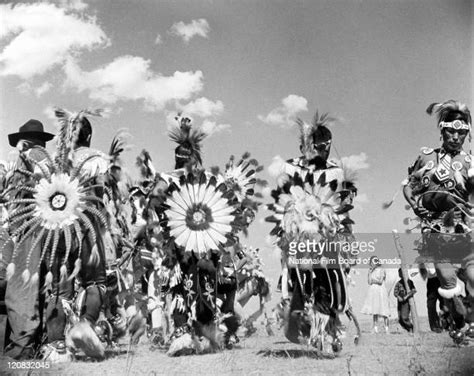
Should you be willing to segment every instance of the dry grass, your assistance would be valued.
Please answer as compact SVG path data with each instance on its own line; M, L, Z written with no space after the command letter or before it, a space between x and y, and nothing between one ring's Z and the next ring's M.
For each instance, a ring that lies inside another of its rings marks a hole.
M54 366L49 372L43 373L34 372L30 375L85 375L89 376L142 375L147 376L170 375L243 375L247 376L268 375L347 375L351 376L364 375L474 375L473 347L463 348L455 347L447 334L421 333L415 336L393 327L391 334L369 334L370 322L362 322L363 335L358 346L354 345L352 338L354 332L350 324L347 336L343 341L344 347L341 354L334 359L328 359L327 354L322 354L308 348L289 343L279 331L275 337L268 337L262 327L254 336L240 342L237 348L213 354L187 356L178 358L170 358L160 351L150 349L150 343L145 339L135 348L131 357L130 372L126 370L127 357L125 353L115 355L100 363L84 361ZM9 374L4 357L0 362L1 374ZM9 373L16 376L20 373Z

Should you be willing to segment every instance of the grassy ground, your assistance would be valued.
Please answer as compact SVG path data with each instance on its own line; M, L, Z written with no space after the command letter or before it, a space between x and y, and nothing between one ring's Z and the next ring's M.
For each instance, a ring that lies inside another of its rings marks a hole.
M85 375L89 376L142 375L148 376L163 375L243 375L247 376L270 375L423 375L474 375L474 347L456 348L446 333L440 334L422 332L416 336L401 331L399 325L392 325L390 334L370 334L370 321L362 321L363 336L357 347L353 342L354 329L349 325L341 354L336 359L326 359L310 349L289 343L280 332L269 338L262 328L250 338L243 339L235 349L213 354L188 356L176 358L167 357L162 351L150 349L150 343L144 337L127 359L125 344L121 348L122 354L114 354L108 359L102 362L78 361L68 364L54 365L48 370L30 372L29 375ZM8 369L8 358L0 358L0 374L5 375L29 374Z

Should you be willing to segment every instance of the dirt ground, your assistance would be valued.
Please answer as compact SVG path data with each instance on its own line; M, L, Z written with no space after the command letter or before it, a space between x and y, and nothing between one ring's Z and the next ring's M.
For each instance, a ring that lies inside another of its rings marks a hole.
M247 376L268 375L438 375L474 375L474 347L458 348L454 346L447 333L439 334L423 331L416 336L403 332L397 324L392 324L390 334L370 334L370 321L362 321L363 334L358 346L353 343L354 327L348 322L347 336L343 339L344 347L340 355L334 359L328 359L304 347L289 343L284 337L281 331L276 331L275 336L268 336L262 327L250 338L243 338L236 348L215 354L184 356L177 358L168 357L165 353L159 350L153 350L147 338L143 338L127 359L127 347L124 343L121 347L121 354L114 353L104 362L78 361L68 364L54 365L48 370L25 372L14 371L8 368L8 358L0 358L0 375L65 375L69 376L82 375L92 376L139 375L151 376L166 375L243 375Z

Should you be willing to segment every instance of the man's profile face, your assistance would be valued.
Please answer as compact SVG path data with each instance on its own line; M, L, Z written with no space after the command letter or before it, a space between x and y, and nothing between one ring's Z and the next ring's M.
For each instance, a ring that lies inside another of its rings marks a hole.
M459 129L457 130L453 128L446 128L442 130L443 148L448 152L455 152L461 150L468 133L468 130Z

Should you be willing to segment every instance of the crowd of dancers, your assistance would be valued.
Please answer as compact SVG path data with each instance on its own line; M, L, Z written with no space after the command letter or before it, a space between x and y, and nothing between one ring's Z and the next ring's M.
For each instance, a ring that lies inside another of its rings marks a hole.
M271 169L277 185L271 193L273 203L266 202L260 191L269 184L258 175L264 168L246 152L239 158L230 157L223 169L202 167L201 145L207 135L193 126L190 119L178 115L169 138L176 143L174 168L166 172L157 172L146 149L137 157L138 179L133 180L122 166L121 157L127 146L127 134L123 131L114 136L108 155L91 147L92 121L101 111L84 110L76 113L57 108L58 135L46 132L38 120L30 120L8 138L13 151L10 159L0 165L0 201L2 210L0 288L0 307L7 316L4 354L16 359L40 358L54 362L68 361L83 356L100 360L123 338L128 338L130 346L137 344L147 334L155 347L173 356L231 349L239 340L237 332L242 325L249 335L255 331L254 321L263 316L270 335L273 321L281 319L286 338L291 342L310 345L320 351L336 354L342 350L340 315L345 314L357 323L350 302L347 286L349 270L357 262L351 253L338 248L337 255L320 254L316 263L303 262L315 256L303 246L309 242L351 243L355 240L350 215L356 193L356 167L329 158L332 140L330 126L334 119L317 113L311 123L298 120L301 157L276 161ZM474 255L471 238L472 205L469 199L474 190L474 161L462 148L471 131L471 116L466 106L454 101L432 104L427 113L437 113L442 145L437 149L424 148L402 184L405 197L421 223L422 237L419 261L439 283L436 288L450 317L450 333L457 345L474 336ZM265 220L275 225L271 231L275 246L281 253L281 302L270 316L266 309L272 287L263 272L260 251L244 245L244 238L263 203L271 213ZM408 299L415 293L413 284L401 279L396 290L401 325L411 331L407 310ZM369 275L370 293L377 299L380 274L374 266ZM260 300L257 311L249 316L243 308L254 295ZM45 148L54 139L56 146L53 154ZM375 315L372 303L363 310ZM332 263L328 258L341 259L348 262Z

